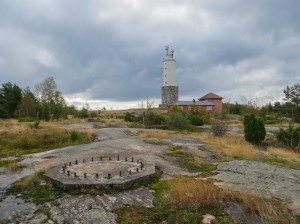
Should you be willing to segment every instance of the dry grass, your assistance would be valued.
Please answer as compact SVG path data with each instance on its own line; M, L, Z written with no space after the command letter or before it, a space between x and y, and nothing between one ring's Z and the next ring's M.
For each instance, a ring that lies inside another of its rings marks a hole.
M250 213L259 214L264 223L276 224L285 223L297 224L296 216L289 211L284 203L269 199L256 197L249 194L222 189L214 185L212 181L182 176L177 176L175 179L170 181L170 201L173 206L177 208L198 208L210 206L224 208L227 202L235 202L244 204Z
M254 146L247 142L243 139L237 136L235 136L217 137L209 134L203 133L199 133L195 134L191 135L196 139L204 142L207 143L207 147L211 151L217 152L222 154L225 156L233 158L241 158L253 160L259 159L260 155L255 150Z
M209 181L181 176L177 176L171 183L170 187L171 201L172 205L177 208L194 208L210 206L220 207L223 206L228 196L224 190L214 185L213 182Z
M170 137L170 133L169 132L159 131L139 131L138 134L140 137L145 138L168 138Z
M267 153L268 152L274 155L284 158L294 160L298 160L299 162L300 158L300 154L295 152L280 148L272 147L268 147L267 149Z

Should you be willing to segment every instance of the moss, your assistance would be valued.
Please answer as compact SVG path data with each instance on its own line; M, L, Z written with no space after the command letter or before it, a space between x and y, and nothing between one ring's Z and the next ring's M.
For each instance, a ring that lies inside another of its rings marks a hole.
M178 159L177 161L180 167L186 169L190 172L194 173L195 172L210 172L216 169L218 167L214 164L210 164L205 162L200 163L202 164L197 164L197 163L194 158L193 154L180 151L174 151L172 152L166 153L166 155L171 156L177 157Z
M202 223L203 215L210 213L216 217L215 223L220 223L229 224L234 223L229 217L223 210L222 208L210 207L210 206L198 208L176 208L172 206L170 202L171 195L171 186L172 180L162 180L151 184L150 189L155 190L153 203L155 208L148 208L133 206L128 206L124 208L115 211L118 216L118 223L123 224L129 224L152 223L162 223L179 224L183 223L194 224Z
M45 171L39 171L27 177L21 179L12 184L10 188L7 189L6 194L15 194L13 195L21 194L21 197L25 200L32 200L34 203L38 204L42 204L42 203L51 201L59 197L63 192L62 190L58 189L46 184L44 181L43 175Z

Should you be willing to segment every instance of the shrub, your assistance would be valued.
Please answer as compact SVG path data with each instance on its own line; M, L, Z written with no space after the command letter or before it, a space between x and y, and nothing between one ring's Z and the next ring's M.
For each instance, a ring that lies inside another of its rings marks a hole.
M37 120L32 122L31 122L28 124L31 129L38 129L40 123L41 122Z
M187 117L189 121L190 121L192 125L197 126L203 126L204 124L204 122L202 118L201 117L190 114L187 116Z
M224 136L227 132L228 131L228 127L226 123L226 122L219 120L214 120L211 127L212 128L212 132L214 136Z
M290 125L289 128L285 129L281 128L279 130L276 134L277 140L284 143L286 145L290 147L296 147L296 149L298 149L300 144L300 127L295 128Z
M244 132L246 141L250 142L252 144L259 144L264 140L266 135L266 131L263 120L259 117L255 117L252 113L251 115L245 115L244 120Z
M80 137L78 132L76 131L72 131L70 135L70 139L73 141L75 141L79 139Z
M182 130L186 129L190 129L191 127L190 121L187 118L182 112L174 112L170 113L166 120L166 123L169 128Z
M127 112L124 117L124 120L127 122L135 122L136 120L136 118L134 114L129 112Z
M150 125L160 125L164 123L165 122L165 118L160 114L154 112L150 110L150 111L145 112L144 115L144 119L145 125L149 126Z

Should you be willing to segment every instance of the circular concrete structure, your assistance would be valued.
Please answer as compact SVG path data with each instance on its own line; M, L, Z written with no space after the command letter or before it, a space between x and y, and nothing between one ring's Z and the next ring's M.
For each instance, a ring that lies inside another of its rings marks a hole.
M44 174L46 181L51 183L66 190L74 189L84 187L92 187L100 189L125 189L135 183L145 181L155 177L155 165L139 160L134 159L134 157L120 159L119 155L114 161L111 157L104 157L92 158L88 160L84 159L80 162L78 160L64 164L61 166L52 168Z

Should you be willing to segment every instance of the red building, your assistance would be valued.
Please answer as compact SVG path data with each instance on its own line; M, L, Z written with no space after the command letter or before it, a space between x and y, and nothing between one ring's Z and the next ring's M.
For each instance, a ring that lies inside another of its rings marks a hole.
M223 99L222 97L217 95L213 93L209 93L204 96L198 99L201 102L211 102L215 104L215 112L221 112L222 110L222 99Z
M175 105L181 108L182 111L187 112L190 110L191 105L195 105L204 108L204 109L207 113L211 114L215 112L221 112L222 110L222 100L223 98L213 93L209 93L204 96L200 98L199 97L199 101L194 101L196 100L190 101L178 101L178 102L168 106L168 112L171 112L173 106L175 106Z

